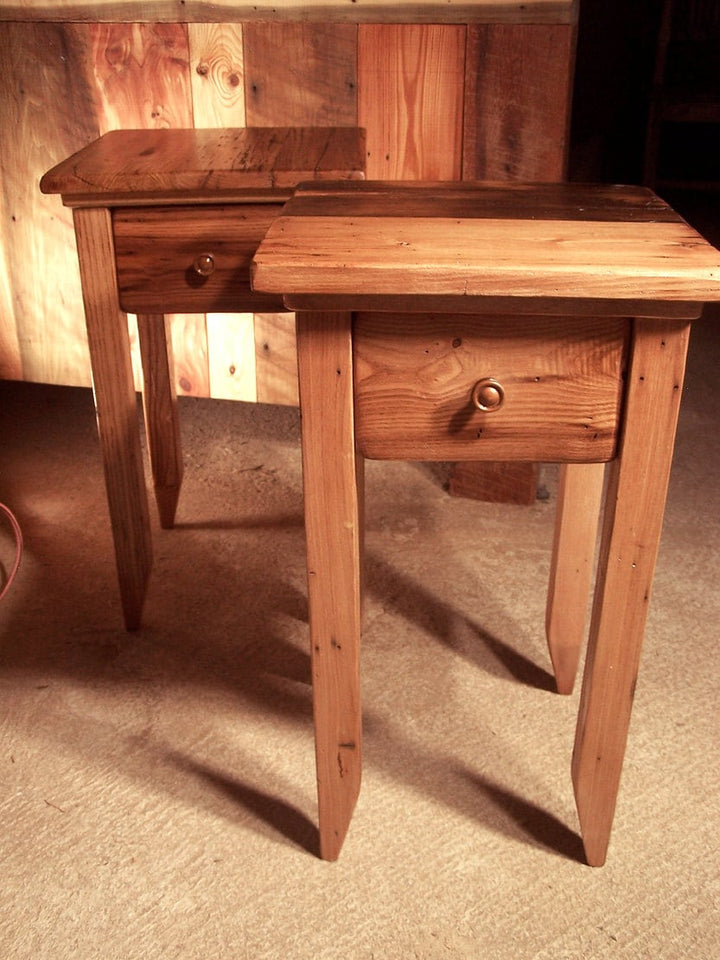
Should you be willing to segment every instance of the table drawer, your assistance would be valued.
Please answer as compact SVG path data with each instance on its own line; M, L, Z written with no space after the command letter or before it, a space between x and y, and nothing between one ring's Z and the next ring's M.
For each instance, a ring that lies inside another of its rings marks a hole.
M574 461L607 461L615 455L630 320L612 318L494 317L360 313L355 316L353 337L357 440L362 454L372 459Z
M120 304L126 311L139 313L210 312L273 312L284 310L280 296L253 293L250 288L249 265L258 246L269 226L282 208L281 202L248 204L116 208L113 212L113 224Z

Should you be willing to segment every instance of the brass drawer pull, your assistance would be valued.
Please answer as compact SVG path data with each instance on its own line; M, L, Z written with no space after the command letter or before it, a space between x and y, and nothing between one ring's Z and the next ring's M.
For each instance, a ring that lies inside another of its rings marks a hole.
M492 378L485 378L478 381L473 388L472 393L472 402L477 409L484 412L493 412L499 409L502 405L504 401L504 389L500 383Z
M193 262L193 269L200 277L208 277L212 275L216 268L215 261L213 255L209 253L202 253L197 256Z

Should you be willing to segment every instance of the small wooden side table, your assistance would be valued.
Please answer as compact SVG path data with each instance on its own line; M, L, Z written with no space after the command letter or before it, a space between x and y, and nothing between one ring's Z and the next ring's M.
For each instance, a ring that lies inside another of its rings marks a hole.
M279 296L258 294L249 289L249 263L259 242L300 179L363 178L365 165L364 132L355 128L267 128L127 130L110 132L47 172L39 184L44 193L58 193L73 212L99 431L125 624L130 630L139 626L151 561L150 527L125 310L137 313L149 450L161 525L172 527L183 475L168 317L173 312L271 312L284 309Z
M310 614L321 851L328 860L338 857L360 787L362 738L359 669L361 621L362 458L441 460L534 460L564 462L564 500L555 540L549 610L585 605L561 572L586 561L588 531L595 529L595 493L585 499L587 470L597 491L598 463L610 463L593 613L572 768L574 788L587 859L594 866L605 861L618 790L669 477L691 319L699 317L704 300L720 301L720 254L648 189L570 185L392 184L367 182L302 186L269 229L253 260L254 289L284 296L286 306L297 313ZM552 614L548 639L556 669L574 669L582 635L561 633ZM586 531L577 540L567 530L574 525Z

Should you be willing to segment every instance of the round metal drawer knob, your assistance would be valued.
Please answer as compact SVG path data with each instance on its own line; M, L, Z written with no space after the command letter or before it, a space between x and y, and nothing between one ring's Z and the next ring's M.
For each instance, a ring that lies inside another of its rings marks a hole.
M197 256L193 262L193 269L199 276L208 277L214 273L216 267L213 255L208 253L204 253Z
M475 407L484 412L492 412L498 410L502 405L504 401L504 390L501 384L497 381L491 378L484 378L476 383L472 391L472 401Z

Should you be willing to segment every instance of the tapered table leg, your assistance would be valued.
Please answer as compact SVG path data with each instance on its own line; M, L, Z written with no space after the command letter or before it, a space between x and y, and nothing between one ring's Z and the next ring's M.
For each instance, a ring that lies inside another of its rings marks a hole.
M103 461L123 611L127 629L139 627L152 559L149 515L139 435L139 420L132 374L127 317L118 306L113 237L109 210L103 208L76 208L74 215L99 435Z
M560 471L552 561L546 612L546 635L558 692L562 694L572 694L583 641L595 558L595 550L602 497L605 464L562 464Z
M177 402L177 392L175 387L170 322L166 315L137 315L139 341L143 372L143 395L147 440L155 493L161 526L166 529L173 528L183 475L183 464Z
M618 458L611 464L595 597L572 768L576 800L588 864L600 867L605 861L621 773L655 563L660 538L684 373L689 327L679 321L636 320L626 396L625 421Z
M354 437L351 320L349 313L307 313L297 315L298 364L302 418L302 438L310 629L321 858L333 861L338 857L360 789L362 736L359 667L361 623L361 458L356 454Z

